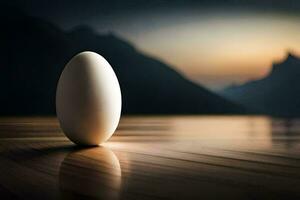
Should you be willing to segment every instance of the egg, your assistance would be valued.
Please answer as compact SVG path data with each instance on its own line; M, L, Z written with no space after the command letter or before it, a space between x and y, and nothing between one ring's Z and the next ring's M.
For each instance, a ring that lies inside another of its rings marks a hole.
M105 58L94 52L87 51L78 54L69 61L65 67L59 79L56 92L56 111L60 126L66 136L72 141L77 144L84 145L98 145L109 139L117 128L120 119L121 109L121 93L118 80L112 68Z

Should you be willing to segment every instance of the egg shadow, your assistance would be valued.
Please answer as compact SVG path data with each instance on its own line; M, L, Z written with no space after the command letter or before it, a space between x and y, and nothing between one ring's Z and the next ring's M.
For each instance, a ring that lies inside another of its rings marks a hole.
M119 161L115 154L109 149L105 147L101 146L85 148L79 148L75 149L68 154L66 156L62 162L59 171L59 181L60 197L63 199L119 199L120 195L121 185L121 169Z

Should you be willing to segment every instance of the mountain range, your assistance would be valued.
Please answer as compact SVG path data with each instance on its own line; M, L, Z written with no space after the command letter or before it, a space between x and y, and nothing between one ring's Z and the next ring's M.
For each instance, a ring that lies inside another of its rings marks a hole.
M266 114L279 117L288 117L286 118L300 117L300 58L299 58L291 53L289 53L286 59L278 63L273 64L271 72L265 77L259 80L251 81L242 85L238 85L229 87L222 91L221 94L230 99L245 106L255 111L253 112L259 113Z
M83 51L94 51L105 57L113 68L120 82L124 114L213 114L240 113L244 112L244 108L186 79L171 67L141 52L128 42L112 33L100 34L88 26L79 26L69 31L63 30L55 25L42 19L29 16L13 8L5 8L1 7L0 56L0 90L1 94L0 103L0 115L55 115L55 92L58 79L66 63L76 54Z

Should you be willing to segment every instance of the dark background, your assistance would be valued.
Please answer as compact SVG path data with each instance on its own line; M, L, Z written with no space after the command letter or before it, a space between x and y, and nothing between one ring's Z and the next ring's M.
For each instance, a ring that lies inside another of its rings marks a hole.
M121 87L123 102L123 114L265 114L282 117L298 117L300 113L300 88L299 84L300 62L296 55L290 53L286 60L275 64L271 73L261 80L249 82L243 85L228 87L217 94L187 79L172 67L140 50L133 44L122 37L109 30L99 32L103 23L103 29L107 29L105 25L116 22L114 19L125 16L137 18L146 12L160 13L180 9L209 9L213 8L269 11L267 10L277 10L289 13L297 13L300 8L300 1L247 1L221 0L205 1L144 1L9 1L1 3L0 65L0 115L55 115L55 93L57 81L65 65L73 56L82 51L94 51L104 56L113 67L118 77ZM119 24L110 24L117 27Z

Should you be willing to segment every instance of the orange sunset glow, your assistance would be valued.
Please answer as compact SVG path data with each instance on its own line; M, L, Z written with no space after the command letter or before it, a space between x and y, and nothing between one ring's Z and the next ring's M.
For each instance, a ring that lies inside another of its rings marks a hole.
M300 55L300 17L282 12L278 13L271 12L267 13L259 12L243 12L203 13L199 12L184 13L178 13L171 15L166 14L159 17L160 21L159 25L152 25L156 28L144 30L133 34L130 28L142 26L138 21L132 21L133 24L126 28L118 30L122 36L123 35L131 41L136 44L136 46L152 56L156 57L173 66L179 71L191 79L214 89L235 83L242 83L249 80L258 79L267 75L271 68L272 63L282 61L290 51L296 55ZM148 16L148 20L154 20Z

